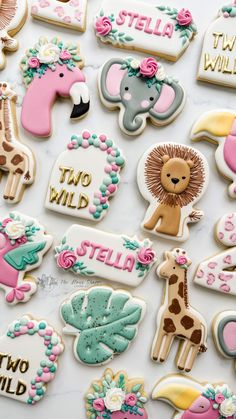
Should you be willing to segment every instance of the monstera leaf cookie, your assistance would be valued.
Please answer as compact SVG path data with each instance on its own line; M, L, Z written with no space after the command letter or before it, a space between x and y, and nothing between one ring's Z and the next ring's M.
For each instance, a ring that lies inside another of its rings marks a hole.
M127 350L137 333L139 323L142 319L146 310L146 306L145 302L137 298L132 297L131 293L121 290L113 290L112 288L104 286L97 286L85 291L80 290L74 294L67 300L63 304L61 308L61 316L66 325L64 329L64 333L75 335L74 352L76 358L81 362L90 365L100 365L109 362L115 354L120 354Z

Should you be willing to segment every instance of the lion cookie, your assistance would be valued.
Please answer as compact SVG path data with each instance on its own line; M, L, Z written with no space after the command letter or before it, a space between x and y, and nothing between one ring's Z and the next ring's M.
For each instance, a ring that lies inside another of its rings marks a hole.
M181 85L175 80L166 76L163 66L152 57L148 57L140 61L130 58L125 59L117 58L111 59L104 64L99 73L99 90L102 103L111 110L120 109L119 118L119 124L122 131L128 135L137 135L142 133L149 119L154 126L162 126L167 124L174 120L183 109L185 102L185 93Z
M175 410L174 419L234 419L236 412L236 397L228 386L227 384L222 383L218 384L200 383L191 378L188 378L183 375L174 374L166 377L160 380L153 389L152 398L155 400L159 400L170 404Z
M116 374L110 369L106 369L101 379L93 381L85 397L87 418L90 419L104 418L115 419L148 419L148 415L145 406L148 399L147 395L144 390L144 382L142 378L135 378L129 379L125 371L120 371Z
M140 192L145 200L149 202L149 207L142 225L143 229L161 237L167 238L171 237L173 240L184 241L188 239L189 235L188 223L197 223L203 216L204 212L194 208L194 204L202 197L208 187L209 171L208 164L205 158L199 151L187 146L175 143L161 143L151 147L143 156L139 162L137 174L137 180Z
M79 45L63 43L60 39L55 37L51 40L41 37L36 45L26 51L25 55L21 61L21 68L23 80L27 88L26 94L23 100L21 116L21 121L24 129L33 135L39 137L50 137L52 129L51 113L54 103L57 97L71 97L73 104L73 110L70 117L72 120L84 117L89 110L90 103L88 87L85 82L85 77L81 70L83 66L83 61L79 52Z
M216 346L221 355L226 358L233 359L235 362L236 356L236 311L230 310L219 313L216 317L213 322L212 327L213 335Z
M160 308L157 317L157 329L152 348L151 356L153 360L162 363L167 359L172 345L175 338L179 338L184 341L180 345L177 357L177 367L181 370L190 371L198 354L207 350L206 340L207 338L207 326L205 321L201 315L197 311L193 309L189 303L187 275L191 261L188 257L185 250L177 248L165 253L165 261L157 268L157 275L162 278L166 279L166 288L164 294L162 306Z

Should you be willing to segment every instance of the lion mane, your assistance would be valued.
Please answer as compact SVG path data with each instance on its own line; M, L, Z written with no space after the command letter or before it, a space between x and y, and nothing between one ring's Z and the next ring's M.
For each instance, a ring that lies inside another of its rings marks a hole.
M17 9L17 0L2 0L0 3L0 30L2 30L6 28L11 22L15 16ZM20 8L20 3L19 6Z
M186 206L196 199L200 194L203 188L205 179L205 170L203 162L198 153L193 149L185 146L173 144L158 145L151 151L146 160L145 167L145 182L149 191L155 199L156 199L162 204L170 206L178 206L182 207ZM190 174L190 180L187 188L180 194L174 194L166 191L161 182L161 171L164 164L161 158L165 155L167 155L171 158L181 158L186 161L191 160L194 164Z

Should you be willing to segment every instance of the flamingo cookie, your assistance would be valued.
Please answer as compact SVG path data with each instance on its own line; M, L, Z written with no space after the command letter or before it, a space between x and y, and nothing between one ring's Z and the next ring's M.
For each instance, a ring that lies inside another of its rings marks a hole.
M232 182L228 189L229 196L232 198L236 198L236 161L235 157L236 151L236 112L228 110L221 110L217 109L203 114L197 121L192 128L191 137L192 141L198 141L205 140L218 145L215 156L217 166L221 174Z
M38 267L42 262L43 257L50 247L52 243L52 236L45 234L44 228L39 222L32 218L21 214L17 212L11 212L8 216L0 221L0 288L4 290L6 295L5 298L6 302L13 305L22 302L27 302L37 290L37 286L35 278L25 274Z
M44 38L40 38L38 42L34 47L27 50L21 62L21 67L23 79L27 89L22 105L21 122L26 131L35 136L42 137L49 137L52 131L51 112L52 108L57 96L66 97L71 97L73 104L73 110L70 117L74 120L82 117L86 115L89 109L90 103L88 87L85 82L85 77L80 68L83 68L83 61L79 54L79 49L78 45L72 44L65 44L56 37L51 40Z

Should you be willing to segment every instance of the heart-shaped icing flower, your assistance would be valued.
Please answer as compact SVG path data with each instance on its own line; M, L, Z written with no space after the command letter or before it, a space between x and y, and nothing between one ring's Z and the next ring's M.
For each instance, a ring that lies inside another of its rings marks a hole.
M45 8L50 6L50 2L47 0L41 0L39 1L39 5L41 8Z
M223 259L224 263L231 264L232 264L232 257L229 255L228 255Z
M210 262L208 265L208 266L210 269L214 269L217 265L217 262Z

